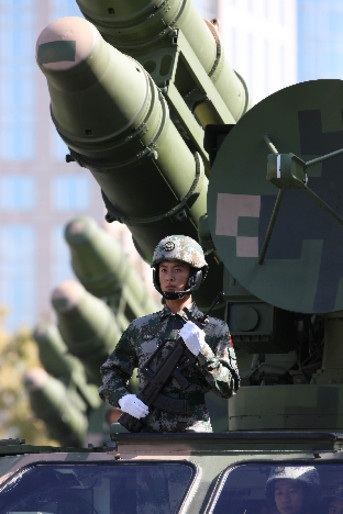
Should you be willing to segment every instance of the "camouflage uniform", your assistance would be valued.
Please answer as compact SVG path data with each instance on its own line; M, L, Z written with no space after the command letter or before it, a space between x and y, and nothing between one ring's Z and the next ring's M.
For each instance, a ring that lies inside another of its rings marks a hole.
M141 420L144 424L144 432L180 432L185 431L208 432L212 431L209 415L204 398L204 393L214 391L224 398L229 398L238 387L239 377L235 353L231 343L231 338L227 324L223 321L213 317L209 317L204 329L206 336L206 343L196 358L197 362L182 369L182 360L181 367L182 375L190 382L186 391L182 391L176 379L172 376L161 393L175 399L188 399L190 407L190 415L171 414L150 406L149 415ZM169 352L174 343L179 337L179 331L187 320L193 321L203 316L193 302L176 314L171 313L168 307L164 306L163 310L153 314L138 318L132 322L123 334L115 349L101 368L103 384L99 389L100 397L114 407L118 407L118 400L128 392L128 382L135 368L141 368L155 351L157 347L162 346L161 350L148 367L154 371ZM138 370L139 384L139 391L143 388L147 380Z

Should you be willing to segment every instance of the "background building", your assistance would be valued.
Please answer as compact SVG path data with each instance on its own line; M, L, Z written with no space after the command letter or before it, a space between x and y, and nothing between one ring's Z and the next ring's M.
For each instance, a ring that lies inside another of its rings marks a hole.
M23 325L32 326L39 320L51 318L50 297L53 288L63 281L74 277L69 261L69 253L63 234L66 223L75 217L81 215L93 216L99 224L104 224L104 209L99 187L89 172L74 163L65 164L67 148L57 134L49 115L49 97L45 79L35 62L35 43L40 32L52 20L63 16L81 15L75 0L0 0L0 207L0 306L9 309L3 320L4 327L10 331ZM150 272L149 267L143 263L133 248L130 234L125 227L117 223L115 228L106 223L109 232L115 230L116 235L144 275Z
M194 0L204 17L218 17L220 34L228 58L234 69L243 77L247 84L254 104L274 92L297 81L297 0L218 0L214 2L210 0Z
M194 0L194 4L201 13L203 17L209 20L216 18L218 16L219 6L221 0Z
M297 64L298 80L303 81L312 79L329 78L341 79L343 75L343 2L340 0L298 0L298 55Z
M9 331L23 325L31 326L42 319L51 317L50 298L52 289L62 281L73 277L63 233L65 223L79 215L90 215L103 224L104 210L99 188L89 172L72 163L65 165L66 146L59 140L49 115L49 99L45 79L33 60L35 41L41 30L52 20L64 16L80 14L75 0L0 0L0 305L10 308L3 323ZM275 91L300 80L334 77L340 78L343 49L342 32L343 3L339 0L193 0L203 16L209 19L218 18L221 37L227 56L233 67L246 81L254 103ZM130 235L125 227L115 224L107 229L114 231L150 284L150 271L134 251Z

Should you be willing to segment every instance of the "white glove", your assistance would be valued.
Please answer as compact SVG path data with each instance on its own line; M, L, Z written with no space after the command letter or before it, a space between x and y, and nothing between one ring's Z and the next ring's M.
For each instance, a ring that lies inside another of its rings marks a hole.
M186 345L190 352L197 356L205 343L205 335L204 331L200 329L197 325L190 321L187 321L180 331L179 334L184 341Z
M120 407L122 411L127 413L136 418L139 419L148 415L149 411L148 407L134 394L127 394L121 398L118 402Z

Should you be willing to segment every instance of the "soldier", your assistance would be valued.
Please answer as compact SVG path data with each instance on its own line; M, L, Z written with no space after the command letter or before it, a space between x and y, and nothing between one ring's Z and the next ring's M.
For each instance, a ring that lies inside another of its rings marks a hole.
M180 432L184 431L207 432L212 431L209 413L205 403L204 393L214 391L224 398L229 398L239 388L239 375L236 358L227 324L218 318L208 317L199 329L198 325L202 315L192 298L192 294L200 285L206 277L208 266L201 246L189 236L175 235L161 239L155 250L152 263L154 286L162 294L164 306L161 311L134 320L125 331L113 352L101 367L103 384L99 389L99 394L103 400L142 421L144 425L142 430L149 432ZM182 358L178 368L182 376L182 380L172 377L165 385L159 399L164 403L158 407L145 405L135 394L130 394L127 387L134 368L138 368L139 390L142 390L148 379L142 372L148 361L150 370L155 371L168 354L180 336L192 354L194 361L191 365L187 357ZM181 400L187 407L182 413L175 411L175 400Z
M271 472L266 484L266 498L273 511L280 514L315 514L319 498L319 487L320 485L318 471L312 466L279 466Z

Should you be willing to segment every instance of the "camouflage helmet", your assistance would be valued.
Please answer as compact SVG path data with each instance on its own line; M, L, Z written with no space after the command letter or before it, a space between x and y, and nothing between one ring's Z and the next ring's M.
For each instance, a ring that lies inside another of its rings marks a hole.
M207 265L202 248L194 239L188 236L180 235L174 235L163 238L157 245L154 252L152 266L154 267L162 261L173 260L181 261L187 263L192 267L200 269Z
M315 467L307 465L299 465L297 466L279 466L274 468L268 478L266 484L266 497L268 502L275 508L274 491L274 487L276 482L283 479L292 480L305 486L306 490L308 493L307 502L314 502L317 498L320 484L319 475Z
M191 237L183 235L173 235L163 238L157 245L154 252L152 264L154 271L153 279L155 288L163 295L165 299L173 299L180 298L195 291L206 277L208 269L208 265L205 259L204 253L200 245ZM159 281L158 272L158 265L164 261L180 261L191 265L191 271L185 291L167 292L162 292Z

